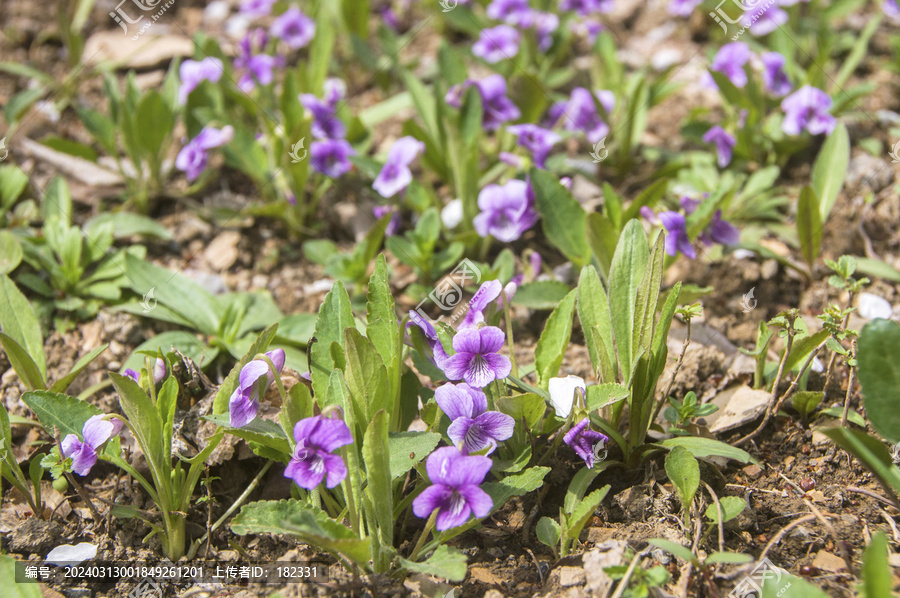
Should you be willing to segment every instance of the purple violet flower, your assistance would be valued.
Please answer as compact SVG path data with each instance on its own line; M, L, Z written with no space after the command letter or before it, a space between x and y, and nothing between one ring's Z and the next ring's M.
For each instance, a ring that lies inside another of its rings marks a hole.
M668 12L673 15L687 17L701 4L703 0L670 0L668 7Z
M344 138L346 131L343 123L337 116L335 110L336 101L333 103L327 99L325 101L321 100L312 94L302 94L298 97L301 103L312 114L313 120L311 127L311 132L314 138L321 139L340 139ZM334 92L330 92L333 98Z
M553 41L552 35L559 28L559 17L554 13L550 12L532 11L532 23L538 42L538 49L543 52L549 49Z
M257 54L249 58L246 63L247 72L242 75L238 82L238 87L247 94L256 87L257 83L264 86L272 83L274 79L274 69L282 64L280 58L264 54Z
M898 4L897 0L883 0L882 7L883 12L890 22L895 23L900 22L900 7Z
M573 11L584 18L594 13L609 13L613 8L613 0L562 0L559 5L559 9L563 11Z
M760 11L755 11L751 10L744 13L744 22L752 22L749 29L752 35L757 36L762 36L772 32L788 21L788 14L783 10L777 6L770 6Z
M725 75L737 88L743 88L746 84L748 79L744 67L750 59L751 53L749 46L743 42L732 42L722 46L716 55L710 68L710 70L719 72Z
M500 74L494 74L474 83L481 95L484 113L482 123L485 130L490 131L495 130L506 121L518 119L521 115L518 108L506 95L507 88L505 79Z
M378 205L373 207L372 211L375 218L379 220L387 214L392 214L385 228L384 232L386 236L393 236L399 231L401 220L400 214L394 206L386 205Z
M271 15L273 5L275 4L276 0L243 0L239 6L239 12L242 14L253 17L261 17Z
M527 22L530 16L531 10L527 0L493 0L488 6L486 10L486 15L491 19L504 22L510 25L522 26L523 21Z
M563 112L566 118L565 129L573 131L582 131L590 143L596 143L607 136L610 130L597 111L595 103L595 96L607 112L611 112L614 107L615 98L610 91L598 91L596 96L586 89L579 87L573 90L569 101L566 105Z
M176 168L186 173L188 182L192 182L199 177L205 169L208 161L208 150L225 145L233 139L234 129L229 125L219 129L208 126L204 127L198 135L187 143L180 151L176 157L175 164Z
M191 92L204 81L208 81L215 83L219 81L223 73L223 66L222 61L211 56L199 61L191 60L186 60L179 66L179 74L181 83L178 93L178 103L182 105L186 103L188 97Z
M791 83L784 71L785 58L779 52L765 52L761 54L761 60L763 64L763 69L762 73L765 89L774 95L779 97L787 94L791 91L792 87Z
M667 232L665 240L665 250L668 256L674 256L679 252L692 259L696 259L696 254L687 233L685 219L683 215L677 212L671 211L659 212L658 217Z
M154 384L158 384L164 380L167 374L167 365L165 361L161 358L157 358L154 363L154 366L152 374L153 382Z
M599 432L591 430L589 426L590 421L589 418L584 418L567 432L564 437L564 442L571 447L584 462L589 469L593 467L597 452L604 450L609 439L607 436Z
M519 52L519 40L520 36L517 30L508 25L499 25L492 28L482 30L479 38L472 47L473 54L486 61L493 64L505 59L514 57Z
M738 243L740 238L740 232L735 226L721 218L721 210L717 210L706 229L701 235L700 239L707 245L712 245L714 242L722 245L734 245Z
M130 378L138 384L140 377L138 372L128 367L123 373L123 375Z
M387 160L373 183L373 188L381 195L386 198L391 197L404 190L412 180L412 175L409 166L421 152L425 151L425 144L410 136L406 136L397 140L389 150Z
M61 441L62 454L64 458L73 458L72 471L80 476L86 476L97 461L99 448L112 437L118 435L124 423L119 419L107 420L103 414L91 416L84 424L82 431L82 441L74 434L69 434Z
M346 83L342 80L338 78L327 78L323 84L323 99L327 104L333 108L345 97L347 92Z
M484 392L463 383L457 384L447 383L435 390L435 398L442 411L452 422L447 430L448 435L464 454L469 454L489 447L488 455L496 449L498 442L509 439L514 432L515 420L509 415L495 411L487 411L487 400Z
M657 226L661 224L659 219L654 211L650 207L646 206L642 206L639 210L640 215L652 225Z
M384 23L387 28L395 32L397 32L399 28L399 20L391 5L385 5L378 11L381 16Z
M686 215L692 214L700 204L702 200L693 198L689 196L685 195L680 198L679 202Z
M347 468L341 456L333 453L337 448L354 443L352 433L344 421L319 415L297 421L293 432L296 443L294 453L284 472L284 476L290 478L299 486L307 490L313 490L325 479L327 488L333 488L341 483L347 476Z
M805 85L782 101L781 107L785 115L782 125L783 132L788 135L799 135L801 130L805 129L814 135L831 132L836 125L837 121L828 111L832 106L832 100L827 93L817 88Z
M416 516L426 519L437 509L436 530L443 531L461 525L467 521L472 513L477 518L482 518L488 515L493 506L493 500L480 486L492 465L491 459L484 456L466 456L454 447L442 447L434 451L426 460L426 469L431 485L413 500L413 511Z
M274 380L274 376L267 362L261 359L254 359L246 364L241 370L239 377L239 384L229 399L230 426L234 428L240 428L250 423L257 415L260 397ZM264 354L272 361L276 369L280 374L285 362L285 353L283 349L275 349Z
M736 144L735 137L719 126L713 126L703 137L703 141L707 143L713 143L716 147L718 159L718 164L720 168L724 168L731 162L733 149Z
M478 205L482 212L473 219L474 227L480 236L485 237L490 235L503 242L511 242L516 240L536 223L539 216L534 207L534 198L529 183L514 178L503 185L489 184L478 195Z
M468 303L468 310L462 322L459 326L459 330L478 327L477 325L485 322L484 311L494 300L498 298L503 286L499 280L492 280L482 284Z
M430 321L415 310L410 310L409 315L410 320L407 324L407 328L414 326L418 327L421 331L432 352L432 361L439 369L443 370L448 357L438 336L433 326Z
M315 22L307 16L298 8L293 6L289 8L273 22L269 30L270 34L274 37L284 41L291 49L298 49L306 46L311 42L314 37L316 29Z
M507 128L509 132L517 136L517 144L532 152L534 162L536 167L541 168L545 168L545 161L553 146L562 139L560 135L550 130L542 128L533 124L528 123L524 124L511 126Z
M498 354L506 336L498 327L489 326L480 328L469 328L458 332L453 338L453 347L456 353L448 358L444 364L444 374L451 380L463 380L472 387L482 388L494 380L506 378L511 373L511 363L508 357Z
M355 155L355 151L347 141L342 139L326 139L310 143L311 163L315 171L331 178L338 178L350 170L351 166L348 156Z

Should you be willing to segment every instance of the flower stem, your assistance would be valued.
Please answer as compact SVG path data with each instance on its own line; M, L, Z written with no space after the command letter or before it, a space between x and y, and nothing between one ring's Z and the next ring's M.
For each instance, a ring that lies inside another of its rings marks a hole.
M434 527L437 515L440 509L435 509L430 516L410 556L409 560L415 562L418 557L419 553L424 545L426 537L430 534Z

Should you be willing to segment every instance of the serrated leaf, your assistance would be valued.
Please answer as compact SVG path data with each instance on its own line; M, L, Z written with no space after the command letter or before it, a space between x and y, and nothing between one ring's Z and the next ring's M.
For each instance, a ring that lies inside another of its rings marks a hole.
M349 297L341 282L337 280L325 298L319 312L316 325L315 336L316 342L311 344L309 350L311 366L311 376L314 393L317 397L324 396L333 367L333 361L331 355L331 343L337 343L343 348L344 340L344 329L355 325Z
M526 283L518 288L512 300L513 305L520 305L529 309L544 310L553 310L559 303L570 291L570 287L566 284L559 281L543 280Z
M546 411L546 405L543 397L533 393L527 393L525 394L507 397L502 397L495 400L496 409L510 416L516 421L516 425L520 425L524 421L528 429L534 429Z
M588 386L586 393L586 405L589 412L594 411L627 398L630 392L628 388L622 385L615 383L604 384Z
M555 552L558 548L561 535L561 530L558 522L551 518L544 516L538 522L535 529L536 535L539 541L552 548Z
M43 390L27 392L22 395L22 400L36 416L43 426L52 434L54 427L58 429L62 437L72 433L81 438L84 423L91 417L103 412L89 403L67 395Z
M230 425L230 415L222 414L206 416L202 418L215 424L222 429L235 436L267 447L277 452L281 461L285 463L290 460L292 452L285 430L275 422L257 417L245 426L236 429Z
M375 415L379 410L392 408L389 402L389 386L386 369L377 351L371 341L358 332L355 328L347 328L344 332L344 350L346 357L344 373L351 400L358 424L364 427Z
M583 266L590 260L590 249L587 242L587 217L583 208L567 189L559 182L558 177L548 171L532 168L530 172L530 182L534 193L536 207L541 216L545 235L577 268Z
M395 480L406 473L414 466L430 454L441 440L441 435L434 432L397 432L389 434L388 443L389 449L391 478Z
M371 535L377 535L378 544L383 547L389 547L393 545L393 508L392 501L388 499L392 494L390 461L388 439L388 418L385 410L380 410L374 414L367 427L363 442L362 451L363 461L365 465L367 485L366 492L374 508L375 522L367 522L367 525L375 524L374 529L369 527Z
M597 273L593 266L588 265L582 269L577 288L577 306L578 316L584 333L589 355L598 379L610 383L615 382L617 365L608 298Z
M646 235L639 221L629 220L620 238L612 262L609 280L609 306L614 337L619 359L620 370L624 373L631 372L633 350L631 345L633 333L635 308L639 288L649 261L649 247Z
M10 278L5 274L0 276L0 328L6 336L13 340L26 352L37 368L42 382L46 376L46 366L41 329L34 311L26 298L18 289ZM34 388L44 388L43 381L40 386Z

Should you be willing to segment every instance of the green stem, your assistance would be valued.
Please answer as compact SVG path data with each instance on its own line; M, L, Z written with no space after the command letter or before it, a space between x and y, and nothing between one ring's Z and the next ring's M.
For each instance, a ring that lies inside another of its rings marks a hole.
M351 479L349 475L345 477L343 484L344 488L345 499L348 509L352 529L359 537L359 518L354 497L353 486ZM342 448L343 458L345 463L352 463L348 458L348 449L346 445Z
M430 516L410 556L409 560L415 562L418 557L419 553L424 545L426 537L430 534L434 527L437 515L440 509L435 509Z

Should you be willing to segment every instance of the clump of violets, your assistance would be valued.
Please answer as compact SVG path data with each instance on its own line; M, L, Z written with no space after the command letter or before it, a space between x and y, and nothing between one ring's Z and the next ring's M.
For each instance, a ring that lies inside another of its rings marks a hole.
M507 128L509 132L517 136L517 142L519 146L523 147L532 153L532 156L535 166L544 169L546 159L555 144L562 140L561 136L553 131L538 126L530 123L511 126Z
M514 432L515 420L510 416L500 412L487 410L487 398L483 391L464 383L456 384L448 383L436 389L435 398L442 411L452 421L446 433L464 454L468 454L488 448L488 455L495 450L499 442L509 439Z
M481 213L474 218L473 224L478 234L483 237L490 235L503 242L511 242L518 239L537 222L539 216L534 206L534 196L529 183L514 178L503 185L491 184L482 189L477 200Z
M343 420L318 415L301 420L295 424L293 433L296 444L293 455L284 472L284 476L293 480L298 486L307 490L313 490L325 480L327 488L333 488L341 483L347 476L347 468L342 457L332 452L339 448L353 443L353 435Z
M585 463L588 468L592 468L601 451L605 454L606 446L609 440L607 436L599 432L592 430L589 426L590 422L589 418L585 418L580 421L567 432L563 439Z
M381 195L386 198L390 198L404 190L412 181L412 174L409 167L418 155L425 150L425 144L410 136L406 136L397 140L389 150L387 160L373 183L373 188Z
M196 180L206 168L209 150L228 144L232 140L234 133L233 127L229 125L219 129L209 126L204 127L198 135L185 144L176 157L175 164L176 168L185 172L189 182Z
M477 88L482 99L483 113L482 126L487 131L497 130L503 123L520 118L521 113L517 106L506 96L507 88L505 77L498 74L494 74L477 81L469 81L451 86L445 97L445 102L452 107L459 108L462 102L462 97L465 90L473 85Z
M190 93L204 81L209 81L216 84L220 79L224 71L222 61L211 56L199 61L191 60L186 60L179 66L179 74L181 82L178 93L178 100L179 104L185 104Z
M685 214L675 211L666 211L656 214L646 206L642 207L640 212L643 217L653 224L663 226L666 231L665 248L667 255L674 256L679 252L692 259L696 258L696 253L688 235L685 216L692 214L700 203L699 199L683 196L680 201ZM739 242L740 232L734 225L722 219L721 210L717 210L704 231L700 234L700 240L707 246L717 243L723 245L733 245Z
M427 519L436 510L435 527L439 532L464 524L473 513L476 518L482 518L488 515L493 506L493 502L489 495L479 487L492 466L491 458L483 456L470 456L464 455L454 447L443 447L434 451L426 460L426 469L431 485L415 498L412 504L414 515Z
M743 42L732 42L722 46L716 55L710 68L713 71L719 72L723 74L738 88L742 88L747 84L748 78L744 67L750 60L752 53L748 45Z
M472 47L474 55L493 64L505 59L513 58L519 52L519 32L508 25L498 25L498 26L482 30L479 38Z
M780 105L785 114L782 124L782 131L788 135L799 135L802 130L806 130L813 135L824 133L831 133L837 123L836 118L829 113L833 103L829 95L820 89L806 85L784 99Z
M307 16L297 7L290 7L272 23L269 32L272 36L283 41L292 49L298 49L307 46L314 38L316 29L315 22Z
M491 325L480 328L469 328L457 332L452 342L455 353L444 362L443 369L449 380L464 380L470 387L483 388L496 379L506 378L511 373L511 363L509 358L499 353L506 335L498 328Z
M274 380L274 375L268 363L262 359L254 359L246 364L241 370L239 377L239 383L229 400L230 425L234 428L239 428L245 426L255 419L258 411L260 397ZM285 362L285 354L283 349L275 349L265 354L275 367L276 372L280 374Z
M776 96L783 96L789 93L793 86L784 70L785 60L784 56L777 52L765 52L760 55L763 67L762 74L765 89Z
M713 126L703 137L704 142L714 144L716 148L719 168L724 168L729 164L732 158L733 149L737 143L735 137L719 126Z
M62 439L61 446L63 458L72 458L72 471L80 476L86 476L97 461L99 451L108 440L119 434L123 425L122 420L115 418L106 420L104 415L98 414L89 418L82 428L82 441L74 434L69 434Z

